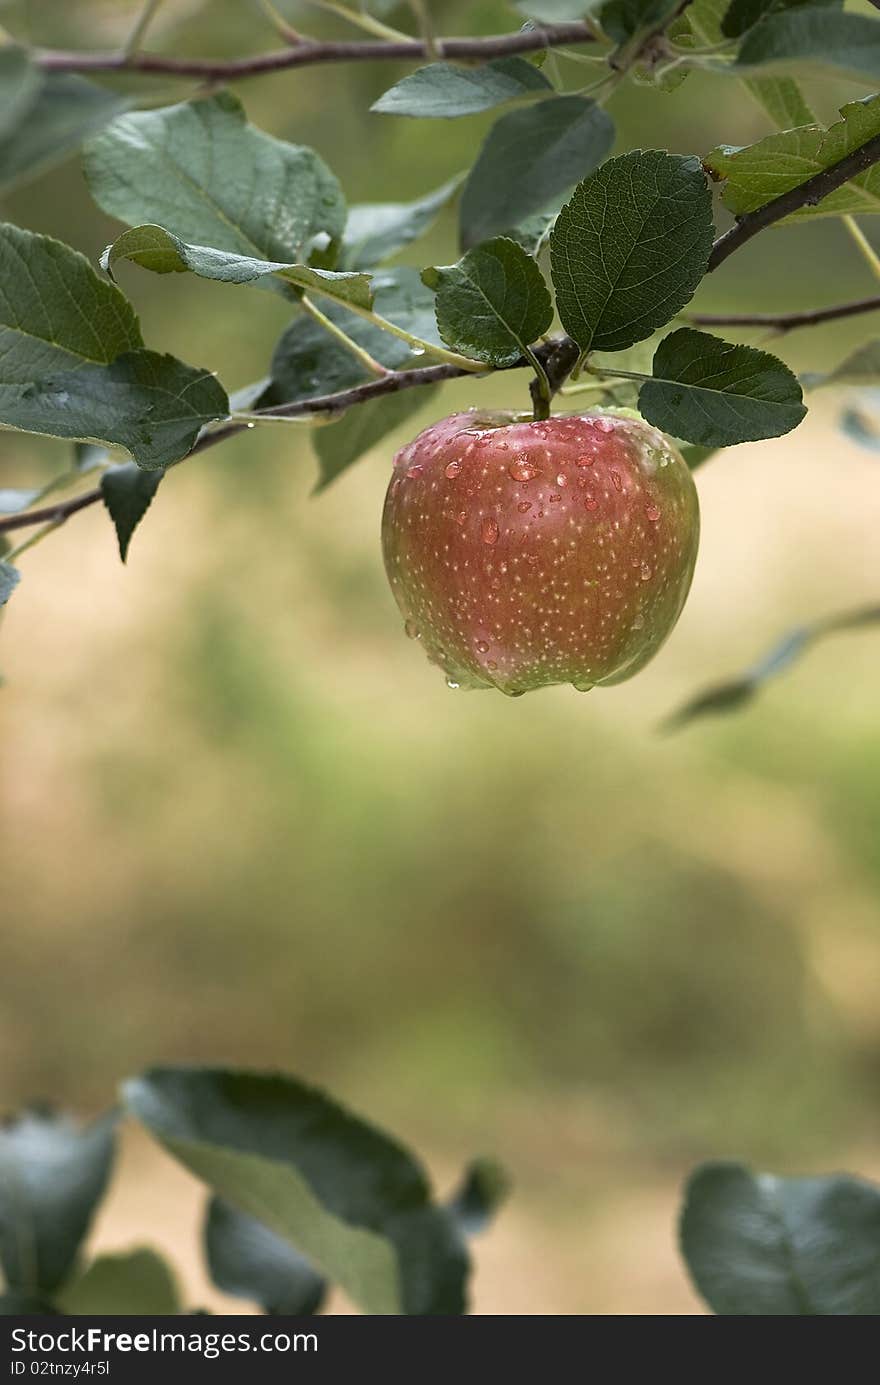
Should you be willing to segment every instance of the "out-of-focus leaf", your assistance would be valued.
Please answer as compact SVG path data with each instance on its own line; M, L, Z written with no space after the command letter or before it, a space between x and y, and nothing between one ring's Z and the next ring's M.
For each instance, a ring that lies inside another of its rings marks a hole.
M491 237L511 231L529 217L556 204L558 198L601 163L610 150L614 137L614 125L604 109L588 99L574 94L552 98L503 115L490 129L465 185L460 208L461 243L465 250Z
M366 269L383 262L417 239L427 231L439 213L449 202L461 184L460 175L432 192L410 203L387 203L355 205L349 209L340 256L340 269Z
M498 1209L508 1196L510 1188L510 1180L502 1166L492 1159L478 1159L469 1164L465 1171L461 1184L448 1203L449 1212L462 1235L469 1237L480 1234L487 1229Z
M728 69L736 75L766 72L795 72L798 76L814 71L823 75L834 73L844 77L873 80L880 78L880 21L867 15L846 12L825 6L812 5L769 15L745 35L736 62Z
M20 580L20 574L16 568L7 562L0 560L0 608L7 603Z
M447 1214L432 1203L424 1170L405 1149L316 1090L286 1077L219 1070L157 1068L124 1085L127 1106L168 1150L219 1195L290 1243L320 1272L338 1284L369 1314L457 1314L463 1312L468 1260Z
M738 677L710 688L694 697L666 720L666 729L675 729L701 716L737 709L750 702L766 681L784 671L817 641L827 635L858 629L880 622L880 606L861 608L831 616L789 632L749 669Z
M718 1315L880 1315L880 1187L846 1176L786 1178L754 1173L741 1164L702 1165L689 1180L680 1228L682 1250L696 1287Z
M600 17L602 29L621 46L638 34L648 35L663 28L680 6L680 0L606 0L601 9Z
M370 108L375 113L422 118L453 118L479 113L516 99L552 90L551 84L534 64L521 57L515 56L499 59L474 67L444 62L433 63L407 75L386 91Z
M61 1298L61 1307L65 1314L83 1316L167 1316L180 1314L181 1307L177 1286L169 1266L156 1252L147 1248L139 1248L128 1252L102 1255L92 1262L81 1276L66 1288Z
M65 1117L29 1111L0 1129L0 1260L8 1289L27 1295L51 1295L62 1285L71 1272L94 1211L105 1190L113 1161L116 1116L112 1113L82 1130Z
M550 328L553 318L552 302L545 280L535 260L515 241L499 236L472 249L455 265L425 269L422 275L424 282L436 291L437 324L444 342L453 349L499 368L512 365L526 353L528 347Z
M436 386L425 386L377 398L351 409L338 421L314 432L313 443L319 463L320 473L316 491L321 491L362 455L407 421L429 402L436 391Z
M254 1218L243 1213L222 1199L215 1197L210 1200L205 1229L205 1247L212 1280L225 1293L259 1303L267 1314L297 1316L318 1313L326 1293L326 1281L314 1271L302 1255L283 1238Z
M130 99L72 74L50 73L44 75L39 91L23 118L0 139L0 190L4 191L17 184L32 179L67 158L88 138L95 134L131 105Z
M24 48L11 44L0 49L0 139L16 127L33 103L41 83L41 75Z

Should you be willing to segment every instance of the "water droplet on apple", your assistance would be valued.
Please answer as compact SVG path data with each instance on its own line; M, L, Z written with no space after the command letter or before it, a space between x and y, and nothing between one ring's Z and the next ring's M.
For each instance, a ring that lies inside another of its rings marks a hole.
M578 458L576 463L579 468L584 468L592 466L595 464L595 457L584 454Z
M568 483L567 477L563 473L559 473L556 478L556 483L559 488L564 488Z
M499 527L495 519L490 517L482 519L481 532L483 542L489 545L493 545L497 542L499 535Z
M525 483L530 481L540 474L539 468L532 463L526 456L521 456L511 463L508 469L509 476L516 481Z
M491 671L496 671L498 667L497 663L491 660L487 662L487 668Z
M416 639L420 638L420 631L416 624L411 620L407 620L405 623L404 628L406 636L411 639Z
M606 417L601 417L596 420L596 426L602 433L609 433L613 431L614 425L611 419Z
M406 476L413 479L422 475L423 468L420 464L416 464L409 467L406 472Z
M446 687L452 690L457 690L460 688L460 684L451 678L446 678Z
M476 644L476 649L480 654L484 654L488 653L490 647L488 643L484 641L478 641Z
M641 565L640 572L641 580L646 582L650 580L652 576L652 570L648 564L643 562Z
M655 505L649 505L646 510L647 519L652 523L657 523L660 518L660 511Z
M612 470L611 473L612 482L616 490L620 493L623 489L623 485L620 473L616 470Z
M454 479L460 474L462 467L461 461L457 460L452 460L445 468L444 474L449 479Z
M528 501L522 501L518 503L517 508L520 513L526 513L532 509L532 503Z
M592 494L588 494L585 500L585 508L589 511L595 511L598 507L598 502Z

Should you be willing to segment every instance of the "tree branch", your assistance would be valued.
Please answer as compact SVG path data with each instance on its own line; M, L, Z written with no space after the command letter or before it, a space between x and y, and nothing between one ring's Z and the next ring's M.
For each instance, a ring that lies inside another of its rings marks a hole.
M235 59L176 58L147 52L126 53L110 52L96 53L38 49L32 56L35 63L44 70L60 72L132 72L196 78L207 81L231 81L283 70L327 63L386 60L397 61L416 60L440 56L444 59L481 61L554 47L594 43L595 35L585 22L538 26L507 34L473 38L435 39L431 45L423 38L394 41L320 41L306 40L282 49Z
M880 294L847 303L820 308L783 313L707 314L701 313L689 314L686 319L691 325L706 326L763 327L784 333L802 327L817 325L880 310Z
M762 230L804 207L816 205L824 198L880 160L880 134L852 151L839 161L755 210L740 217L733 227L716 240L709 257L708 270L713 271L733 253Z

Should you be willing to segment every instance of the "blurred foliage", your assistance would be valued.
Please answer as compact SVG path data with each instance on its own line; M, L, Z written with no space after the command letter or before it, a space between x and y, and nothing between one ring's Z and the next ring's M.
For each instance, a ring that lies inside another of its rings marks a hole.
M27 559L29 592L4 617L0 662L9 679L0 696L0 1036L9 1105L45 1092L88 1107L124 1072L152 1062L187 1060L297 1069L453 1160L479 1147L504 1157L522 1198L566 1217L636 1166L670 1169L671 1184L696 1155L734 1154L788 1168L844 1159L851 1142L880 1142L874 1094L880 1063L880 729L876 723L877 641L828 641L742 715L661 740L653 728L692 689L738 668L785 625L876 599L877 461L828 429L819 410L795 441L737 450L699 471L707 530L694 596L670 649L632 687L583 697L562 689L516 702L450 692L404 640L380 566L377 525L390 449L384 448L312 503L315 464L299 429L259 430L181 469L163 487L123 571L106 514L84 515ZM415 198L465 167L492 114L449 124L366 115L369 105L406 69L365 65L279 74L238 88L251 119L278 135L317 147L355 200ZM260 377L290 311L280 299L173 275L160 280L123 265L119 278L140 309L144 334L238 386ZM866 292L866 271L839 226L823 223L773 230L701 289L701 309L801 307ZM769 127L736 87L696 75L669 95L638 87L612 102L621 147L641 141L702 154L721 141L747 143ZM90 203L76 162L4 199L3 217L67 239L94 259L119 228ZM256 51L275 42L252 5L229 0L166 0L151 41L181 53ZM40 41L90 48L118 40L127 7L107 0L4 6L1 22ZM5 437L0 485L38 485L63 454L59 444ZM437 28L450 33L509 28L509 10L488 0L437 0ZM864 329L845 325L784 340L786 359L820 370ZM513 403L523 381L452 385L409 428L471 402ZM449 261L455 211L447 209L409 264ZM850 83L826 83L809 94L824 119L855 93Z

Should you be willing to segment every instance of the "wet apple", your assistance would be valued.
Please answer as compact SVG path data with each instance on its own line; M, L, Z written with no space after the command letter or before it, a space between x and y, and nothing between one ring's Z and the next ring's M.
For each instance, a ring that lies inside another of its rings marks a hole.
M644 666L674 628L691 585L699 538L699 504L690 471L672 442L640 418L613 412L597 412L524 422L511 415L471 412L454 415L430 426L396 455L385 504L382 533L386 570L407 630L445 674L450 687L495 688L511 696L551 684L570 683L580 690L626 680Z

